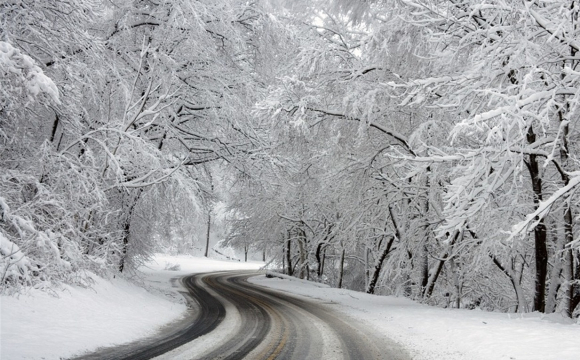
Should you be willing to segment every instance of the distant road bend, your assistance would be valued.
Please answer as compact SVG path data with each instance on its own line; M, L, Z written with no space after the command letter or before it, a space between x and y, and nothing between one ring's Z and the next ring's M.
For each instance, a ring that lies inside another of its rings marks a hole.
M391 340L376 334L354 320L332 310L332 304L297 297L246 282L248 278L258 274L254 272L230 271L186 276L181 281L196 305L192 316L184 320L180 324L167 329L155 338L107 349L78 358L83 360L104 359L128 359L132 360L153 359L257 359L349 359L354 360L367 359L405 360L411 359L402 348Z

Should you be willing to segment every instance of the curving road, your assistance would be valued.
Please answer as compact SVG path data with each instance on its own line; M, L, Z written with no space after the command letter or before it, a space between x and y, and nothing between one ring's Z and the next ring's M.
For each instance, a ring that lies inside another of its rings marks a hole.
M155 358L162 359L324 359L379 359L406 360L411 358L400 346L387 338L379 336L356 321L332 310L332 305L320 301L297 297L247 282L246 279L259 273L247 272L224 272L192 275L182 278L182 284L187 290L194 306L191 316L165 330L162 335L156 338L100 351L80 358L84 360L103 359L125 359L138 360Z

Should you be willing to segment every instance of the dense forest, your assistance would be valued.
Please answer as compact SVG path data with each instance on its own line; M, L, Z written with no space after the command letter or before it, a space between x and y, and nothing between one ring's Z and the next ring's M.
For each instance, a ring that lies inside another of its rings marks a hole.
M26 287L51 288L60 283L86 285L86 273L107 274L132 271L157 250L171 248L187 253L194 245L204 248L210 233L218 231L224 245L263 255L266 261L290 275L375 294L404 296L433 305L510 312L558 312L571 317L580 314L579 184L580 178L578 115L580 95L580 51L579 6L575 1L427 0L326 1L164 0L10 0L0 3L0 291L7 294ZM216 216L224 218L216 230Z

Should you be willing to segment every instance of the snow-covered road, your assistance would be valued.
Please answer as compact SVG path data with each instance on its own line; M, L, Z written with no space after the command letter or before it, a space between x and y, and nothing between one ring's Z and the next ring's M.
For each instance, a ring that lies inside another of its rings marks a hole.
M234 305L239 318L229 337L216 341L210 346L198 346L193 342L161 358L166 359L216 358L225 359L321 359L325 360L344 359L382 359L403 360L410 359L398 344L378 338L372 331L358 323L356 319L335 312L331 307L318 300L300 298L257 285L249 284L246 280L257 273L228 272L204 275L199 282L216 294L219 301L226 300ZM204 301L200 301L203 307Z
M1 319L0 359L60 359L95 351L98 347L115 346L158 334L164 325L182 319L188 312L176 280L188 274L225 270L256 270L263 264L255 263L226 262L194 257L157 255L155 261L143 269L145 276L140 282L148 291L119 278L107 280L95 277L91 288L66 287L52 294L31 289L18 297L0 296ZM291 293L294 297L331 309L340 319L357 319L363 329L382 341L393 339L407 350L414 360L446 359L451 360L518 359L576 360L580 351L580 326L574 321L558 315L490 313L478 310L439 309L419 304L403 298L370 295L297 279L266 278L262 275L249 279L255 284ZM222 298L227 315L215 330L180 349L185 354L196 347L205 351L220 345L246 328L241 314L232 302ZM326 331L318 331L328 325L310 317L311 327L318 330L305 334L312 337L311 342L327 344L319 349L321 355L340 347L341 338ZM270 337L285 333L280 326ZM179 360L179 351L170 355ZM331 335L321 340L317 334ZM295 304L294 311L304 311ZM263 344L272 344L269 339Z
M232 360L245 359L259 360L264 359L311 359L332 360L347 359L354 360L375 359L410 360L409 356L398 344L383 338L379 339L376 334L352 318L335 312L332 307L318 300L300 298L261 286L248 283L247 279L260 274L254 271L231 271L184 276L182 283L195 302L195 314L186 328L179 326L175 330L169 329L147 343L140 341L132 345L109 349L82 357L77 360L147 360L159 355L158 359L228 359ZM227 325L220 328L222 321L227 318Z

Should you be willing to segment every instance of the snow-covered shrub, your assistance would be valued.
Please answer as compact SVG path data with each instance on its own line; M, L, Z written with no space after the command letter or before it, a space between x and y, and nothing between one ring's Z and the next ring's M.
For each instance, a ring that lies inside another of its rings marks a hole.
M82 262L82 253L76 240L75 231L71 228L69 212L61 201L34 177L15 170L7 170L0 178L0 189L2 196L0 200L1 213L0 234L2 241L1 253L3 270L2 283L33 285L43 281L66 280L71 273L79 269Z
M20 249L19 246L9 240L0 232L0 266L2 269L2 283L9 282L21 282L30 283L30 278L31 262ZM2 200L0 197L0 203Z
M83 285L87 284L86 271L102 275L119 264L121 231L117 228L115 210L108 207L107 198L101 190L95 172L99 169L86 166L77 159L71 159L55 152L49 145L45 144L28 158L27 166L22 165L17 169L11 169L8 162L0 161L0 234L2 238L2 245L0 249L2 278L1 283L4 288L14 288L24 284L40 287L50 286L60 282ZM7 153L13 152L11 142L5 142L0 149Z

